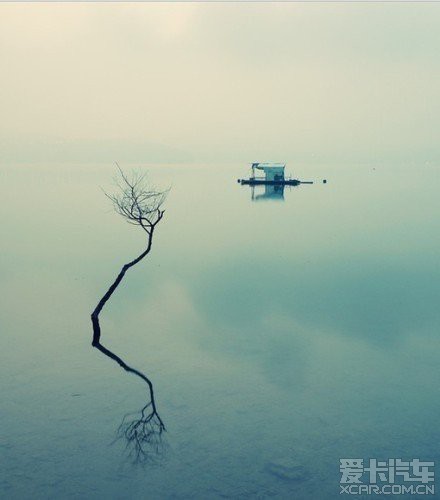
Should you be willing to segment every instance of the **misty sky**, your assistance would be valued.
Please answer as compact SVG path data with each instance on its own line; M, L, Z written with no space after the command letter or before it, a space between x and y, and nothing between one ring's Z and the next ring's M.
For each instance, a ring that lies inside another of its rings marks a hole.
M71 4L15 4L0 4L1 123L0 140L0 162L5 163L41 161L116 161L151 162L284 161L295 160L339 163L374 162L439 164L440 156L440 4L376 3L291 3Z

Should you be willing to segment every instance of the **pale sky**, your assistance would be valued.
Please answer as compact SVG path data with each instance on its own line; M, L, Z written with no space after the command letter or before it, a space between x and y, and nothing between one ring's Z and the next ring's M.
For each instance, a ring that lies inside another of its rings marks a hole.
M65 161L204 162L293 160L341 163L347 162L440 163L440 4L394 3L207 3L153 4L87 3L43 4L0 4L1 125L0 136L0 162Z

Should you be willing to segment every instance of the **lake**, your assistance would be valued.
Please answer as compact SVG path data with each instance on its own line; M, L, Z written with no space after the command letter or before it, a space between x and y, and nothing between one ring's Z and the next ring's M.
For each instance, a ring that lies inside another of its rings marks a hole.
M151 255L130 270L101 313L102 342L130 365L145 373L153 381L158 409L167 429L160 452L146 463L136 463L125 440L116 434L124 415L137 412L147 403L146 384L91 347L91 312L122 266L144 250L146 236L115 213L100 188L112 191L113 165L4 165L0 170L2 209L2 239L0 301L2 323L1 374L1 489L3 498L121 499L126 498L268 498L329 499L339 497L340 458L440 460L439 335L440 239L438 170L428 165L405 167L355 165L341 168L327 165L297 166L294 174L315 184L284 189L284 193L267 193L237 184L237 178L247 176L246 166L240 165L166 165L147 168L152 183L162 188L170 187L164 218L157 227Z

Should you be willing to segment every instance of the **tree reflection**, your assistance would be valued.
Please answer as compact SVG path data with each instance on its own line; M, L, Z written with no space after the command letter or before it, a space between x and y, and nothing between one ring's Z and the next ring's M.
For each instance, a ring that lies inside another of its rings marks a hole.
M142 409L139 413L133 414L127 414L124 418L117 431L116 436L117 439L123 439L126 443L126 448L135 463L153 462L162 457L164 451L165 445L163 438L163 434L165 427L157 413L153 412L151 400Z

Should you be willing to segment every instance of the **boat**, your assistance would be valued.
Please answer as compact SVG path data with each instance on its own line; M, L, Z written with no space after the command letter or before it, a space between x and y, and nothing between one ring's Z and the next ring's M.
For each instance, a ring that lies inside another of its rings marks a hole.
M283 185L296 186L300 184L311 184L314 182L308 181L302 181L285 176L285 170L286 164L280 163L252 163L251 167L252 169L252 176L247 179L238 179L238 182L243 185L249 185L253 186L258 185ZM257 177L255 174L256 169L264 172L264 176Z

